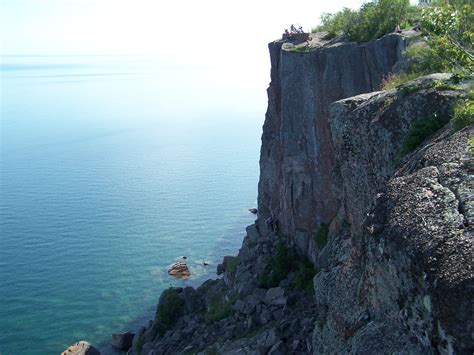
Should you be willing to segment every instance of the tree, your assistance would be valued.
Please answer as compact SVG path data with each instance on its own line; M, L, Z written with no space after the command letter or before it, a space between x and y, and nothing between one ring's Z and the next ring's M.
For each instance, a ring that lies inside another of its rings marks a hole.
M447 62L452 69L458 69L472 73L474 69L474 53L473 49L474 31L474 13L470 1L457 0L459 1L439 1L435 6L424 9L422 13L421 23L424 30L428 33L427 41L429 45L435 53L442 60Z

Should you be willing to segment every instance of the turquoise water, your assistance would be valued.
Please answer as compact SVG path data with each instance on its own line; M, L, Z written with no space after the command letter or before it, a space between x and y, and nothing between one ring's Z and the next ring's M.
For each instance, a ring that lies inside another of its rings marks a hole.
M161 290L170 285L194 284L215 275L215 267L223 255L236 253L245 233L244 227L255 219L245 210L256 205L259 146L263 114L260 99L247 90L242 99L238 88L218 86L225 81L208 68L185 68L152 58L120 57L2 57L1 76L0 294L0 354L57 354L76 341L85 339L99 346L108 342L111 333L131 329L151 318ZM193 274L189 281L177 281L166 276L166 267L183 254L187 256ZM210 261L210 266L202 267L202 260ZM237 106L246 106L246 110L232 109Z

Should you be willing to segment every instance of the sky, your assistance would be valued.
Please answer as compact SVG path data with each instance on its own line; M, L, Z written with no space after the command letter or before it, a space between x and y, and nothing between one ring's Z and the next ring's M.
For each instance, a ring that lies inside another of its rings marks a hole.
M161 63L168 62L183 72L206 73L207 86L216 88L215 97L238 95L245 107L252 107L251 101L262 113L266 104L265 89L269 82L270 64L267 44L273 40L280 38L285 28L289 28L291 24L300 25L307 31L318 24L320 15L325 12L335 12L345 7L358 8L365 0L338 0L334 1L302 0L296 2L288 0L176 0L172 1L152 0L0 0L0 60L0 65L13 60L5 55L75 56L80 55L138 55L152 56ZM229 97L230 101L235 105L235 98Z
M34 54L49 55L68 54L72 55L111 54L181 55L185 53L197 59L208 56L219 55L224 51L237 52L249 52L259 50L272 40L278 38L285 27L289 27L292 23L302 25L305 29L309 29L318 23L321 12L333 12L345 7L357 8L361 4L360 0L321 1L243 0L236 1L220 0L186 0L172 1L150 0L0 0L0 34L2 41L1 53L6 54Z

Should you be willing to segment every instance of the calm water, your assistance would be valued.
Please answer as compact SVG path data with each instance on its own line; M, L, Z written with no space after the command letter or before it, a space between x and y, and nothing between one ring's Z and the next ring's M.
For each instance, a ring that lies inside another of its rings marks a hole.
M170 285L192 284L215 275L215 267L223 255L236 253L244 235L244 227L254 220L245 208L255 206L258 175L258 160L262 118L261 98L247 91L244 98L239 97L240 91L224 81L212 68L185 68L154 58L120 57L2 57L1 75L0 290L0 354L57 354L75 341L85 339L97 345L107 343L111 333L130 329L152 317L160 291ZM166 266L182 255L187 255L194 276L187 282L172 280L165 274ZM211 261L211 267L201 266L202 260Z

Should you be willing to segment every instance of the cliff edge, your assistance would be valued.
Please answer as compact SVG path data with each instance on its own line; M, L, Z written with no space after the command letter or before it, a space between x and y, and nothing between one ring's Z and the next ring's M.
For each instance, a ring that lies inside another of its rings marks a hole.
M473 290L472 273L472 228L474 216L472 154L468 140L472 135L472 125L456 132L449 122L453 108L473 83L454 83L450 75L438 74L420 78L389 91L378 91L383 78L400 68L408 38L404 35L392 34L362 45L347 42L344 38L328 39L322 34L313 34L313 46L302 51L287 41L272 42L269 46L272 67L268 106L262 137L257 221L249 227L238 256L226 256L218 269L221 279L207 281L198 288L170 288L160 296L155 319L137 333L129 354L253 354L353 353L468 354L474 351L472 309ZM407 154L404 149L407 138L428 121L442 127Z

